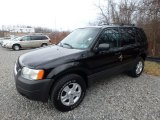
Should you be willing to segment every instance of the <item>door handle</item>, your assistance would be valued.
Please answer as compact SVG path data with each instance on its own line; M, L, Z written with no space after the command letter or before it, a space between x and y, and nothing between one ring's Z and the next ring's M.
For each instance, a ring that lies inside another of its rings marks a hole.
M117 52L117 53L114 54L116 55L121 55L121 52Z
M105 51L101 51L100 54L105 54L106 52Z
M123 55L122 54L118 57L121 62L123 59Z

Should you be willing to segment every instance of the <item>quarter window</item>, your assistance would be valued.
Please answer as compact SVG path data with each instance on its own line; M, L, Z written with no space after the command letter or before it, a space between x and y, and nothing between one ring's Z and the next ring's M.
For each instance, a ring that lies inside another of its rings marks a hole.
M138 42L142 43L147 40L143 30L142 29L138 29L137 27L136 32L137 35L136 36Z
M43 40L47 40L48 38L45 36L41 36L42 41Z
M127 46L125 45L135 44L136 40L135 42L135 34L132 28L120 28L121 38L121 46Z

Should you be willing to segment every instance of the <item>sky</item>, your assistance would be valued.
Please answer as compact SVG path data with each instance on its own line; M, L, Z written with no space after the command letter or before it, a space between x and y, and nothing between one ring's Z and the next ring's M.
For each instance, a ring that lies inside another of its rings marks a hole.
M0 26L5 25L29 25L37 27L38 26L45 27L53 29L62 30L71 30L75 29L79 27L87 26L89 22L93 22L96 18L98 13L98 9L96 8L95 4L99 4L96 2L100 2L97 0L0 0Z

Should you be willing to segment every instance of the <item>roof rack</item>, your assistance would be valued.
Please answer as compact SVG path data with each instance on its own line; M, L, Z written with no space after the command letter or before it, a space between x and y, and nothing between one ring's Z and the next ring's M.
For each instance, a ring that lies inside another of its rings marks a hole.
M135 26L135 24L130 24L118 23L105 23L101 25L115 25L126 26L124 25L128 26L126 25L131 26Z
M131 26L135 26L135 24L126 24L122 23L119 25L124 26L126 25Z

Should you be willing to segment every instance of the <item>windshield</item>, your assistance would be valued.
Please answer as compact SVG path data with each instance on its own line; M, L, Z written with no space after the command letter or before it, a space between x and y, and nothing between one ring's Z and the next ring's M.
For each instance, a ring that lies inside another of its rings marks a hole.
M82 29L77 29L75 30L60 42L58 45L64 47L78 49L87 49L91 44L99 32L99 29L97 28L80 28Z
M18 41L22 38L20 37L15 37L17 38L14 38L11 40Z

